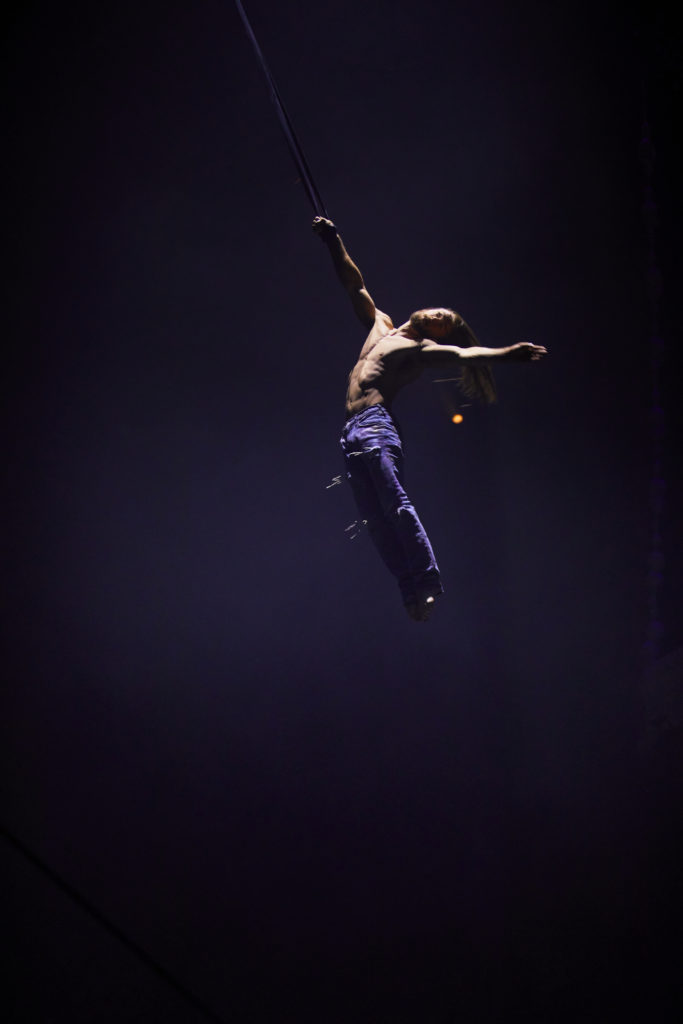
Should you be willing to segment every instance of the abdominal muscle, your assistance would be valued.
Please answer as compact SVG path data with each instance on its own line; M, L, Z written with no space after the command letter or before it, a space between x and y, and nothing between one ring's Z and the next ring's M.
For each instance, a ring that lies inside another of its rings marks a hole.
M387 366L384 360L370 354L365 357L361 357L354 367L349 377L349 383L346 398L346 414L347 418L375 405L382 404L389 407L398 391L420 375L421 369L417 359L403 358L398 365Z

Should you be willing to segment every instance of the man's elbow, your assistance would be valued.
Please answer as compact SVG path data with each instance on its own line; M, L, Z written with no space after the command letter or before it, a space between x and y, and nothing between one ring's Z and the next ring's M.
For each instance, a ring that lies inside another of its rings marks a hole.
M363 325L365 327L369 330L375 325L375 316L369 314L366 309L363 309L353 306L357 317Z
M350 298L355 312L358 317L365 326L371 327L374 325L376 312L374 303L370 296L364 288L349 291Z

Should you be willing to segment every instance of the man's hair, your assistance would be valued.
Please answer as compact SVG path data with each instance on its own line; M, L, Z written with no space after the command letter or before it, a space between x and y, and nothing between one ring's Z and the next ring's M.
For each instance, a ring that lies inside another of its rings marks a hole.
M477 400L485 404L495 403L497 399L497 389L492 371L488 363L470 364L465 363L462 367L459 380L459 387L467 397ZM479 341L474 333L462 317L458 315L458 323L454 329L453 335L463 347L479 346Z
M458 383L465 396L480 401L485 404L493 404L497 399L497 391L493 374L488 364L481 363L469 365L464 363L461 369ZM438 307L445 309L452 314L453 320L450 333L442 340L446 343L452 343L460 347L478 346L479 342L474 333L459 313L446 307ZM424 332L426 326L425 315L429 313L429 308L415 311L411 316L409 322L411 326L420 333Z
M479 401L485 404L494 404L497 399L497 390L493 374L488 364L480 364L471 366L464 366L460 374L458 384L464 395L468 397Z
M497 390L494 377L490 367L487 363L472 364L463 363L460 373L458 384L465 396L486 404L496 403L497 398ZM455 318L453 329L446 340L462 347L480 346L476 336L460 314L452 311Z

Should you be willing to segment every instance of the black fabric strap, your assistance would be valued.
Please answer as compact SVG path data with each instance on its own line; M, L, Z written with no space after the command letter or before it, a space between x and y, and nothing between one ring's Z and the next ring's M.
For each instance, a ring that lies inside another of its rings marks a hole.
M237 8L268 83L272 100L276 109L281 126L291 153L310 202L316 214L328 218L327 212L316 186L294 129L286 111L278 90L240 0L235 0Z

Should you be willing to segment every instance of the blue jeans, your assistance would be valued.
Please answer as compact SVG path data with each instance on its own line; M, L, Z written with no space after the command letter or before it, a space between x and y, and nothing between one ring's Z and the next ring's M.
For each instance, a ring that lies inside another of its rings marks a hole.
M414 604L443 591L438 568L429 540L403 485L403 451L398 429L386 407L380 403L361 411L347 421L341 439L347 474L361 518L366 521L371 538L387 567L396 578L405 604Z

